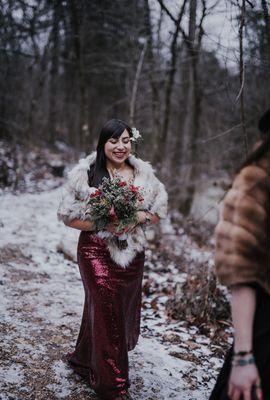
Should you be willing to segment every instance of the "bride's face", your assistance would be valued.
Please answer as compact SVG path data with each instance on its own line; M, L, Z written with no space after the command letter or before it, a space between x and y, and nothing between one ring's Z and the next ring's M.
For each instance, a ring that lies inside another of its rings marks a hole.
M129 157L131 150L131 144L130 137L127 130L124 130L124 131L119 138L110 138L106 143L104 147L105 154L106 156L111 162L116 163L122 163Z

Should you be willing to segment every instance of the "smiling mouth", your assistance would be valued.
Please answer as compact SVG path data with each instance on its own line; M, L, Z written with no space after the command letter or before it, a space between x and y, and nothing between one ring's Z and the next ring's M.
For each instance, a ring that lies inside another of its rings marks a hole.
M125 152L114 152L113 154L117 156L122 156L126 154Z

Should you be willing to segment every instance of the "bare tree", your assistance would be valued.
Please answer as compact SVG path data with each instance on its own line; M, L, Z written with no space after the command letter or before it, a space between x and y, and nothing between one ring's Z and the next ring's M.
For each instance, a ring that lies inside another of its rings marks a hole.
M239 64L240 89L240 90L236 99L236 103L240 97L240 111L243 134L244 149L245 155L247 158L248 150L248 140L246 128L245 102L244 97L245 75L244 53L243 44L243 40L244 32L246 17L246 1L242 0L241 9L241 13L239 29L239 51L240 55Z
M147 41L145 41L141 52L137 67L133 85L131 97L130 106L130 117L129 115L130 124L133 125L134 123L134 119L136 102L136 98L138 89L139 81L142 69L142 67L145 55L147 48Z
M188 56L188 84L186 98L186 109L181 140L175 150L175 154L174 159L177 167L180 163L182 181L185 188L185 195L183 199L181 209L186 215L190 212L196 185L196 181L198 169L198 159L197 142L199 135L200 128L201 106L203 95L202 89L199 78L199 65L202 40L204 34L203 23L207 14L206 1L202 0L202 12L198 27L196 22L198 11L198 4L197 0L191 0L189 4L189 20L188 35L182 29L182 33Z
M186 4L186 0L185 0L180 8L177 18L174 18L168 9L164 4L162 0L158 0L161 7L167 14L175 24L175 28L173 33L172 40L170 46L170 51L171 57L167 72L166 86L165 93L165 104L164 111L162 128L156 140L156 145L154 151L154 163L161 163L163 154L160 150L167 142L168 131L171 113L171 99L175 76L176 70L176 66L177 60L179 53L177 44L180 31L181 31L181 23L184 15Z
M267 41L268 55L269 63L270 61L270 20L268 7L267 2L266 0L261 0L262 10L263 10L263 14L265 25L265 29Z
M147 58L148 66L147 64L148 78L151 91L151 101L152 119L152 123L154 135L152 136L156 139L152 141L154 149L154 155L158 152L157 146L157 142L156 138L160 137L161 115L161 100L159 90L159 79L157 69L157 57L155 56L154 47L160 47L160 33L162 20L163 11L161 7L159 21L157 29L157 45L155 46L153 37L152 26L151 13L149 5L149 0L144 0L145 8L145 28L147 41L148 45Z
M60 60L59 61L60 53L60 28L61 14L63 13L62 8L61 0L56 0L53 5L53 13L52 32L51 37L52 41L51 56L50 81L49 94L49 108L48 125L50 142L53 143L55 142L57 135L57 104L58 84Z

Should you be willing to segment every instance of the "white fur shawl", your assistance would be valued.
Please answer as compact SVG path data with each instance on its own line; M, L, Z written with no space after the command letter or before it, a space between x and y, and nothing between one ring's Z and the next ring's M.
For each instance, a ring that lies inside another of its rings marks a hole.
M84 220L87 219L86 212L86 200L90 194L97 189L93 187L89 187L88 182L88 176L87 172L90 166L95 162L96 156L96 152L92 152L89 156L80 160L78 164L68 173L68 180L63 189L61 198L57 214L59 220L65 221L70 221L76 218ZM142 160L132 155L129 158L130 163L134 168L135 176L134 185L142 188L144 192L144 200L141 204L141 208L157 215L161 218L165 218L167 213L167 205L168 197L164 185L158 180L150 163ZM142 251L145 243L145 236L142 228L138 225L128 237L128 246L125 250L120 250L110 242L108 242L108 247L112 258L119 266L126 267L135 256L137 252ZM105 239L107 232L103 231L97 234Z

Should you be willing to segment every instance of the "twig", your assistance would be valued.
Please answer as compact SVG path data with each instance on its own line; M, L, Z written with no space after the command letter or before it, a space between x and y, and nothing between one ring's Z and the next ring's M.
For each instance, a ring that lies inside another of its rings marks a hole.
M177 24L177 19L175 18L164 4L162 0L157 0L160 5L160 6L166 13L175 24Z
M207 139L203 139L197 142L200 143L204 144L223 136L229 133L235 129L240 127L243 125L240 123L236 125L225 131L221 133L211 137Z
M251 7L252 8L256 7L255 6L251 1L247 0L245 0Z
M130 105L130 124L133 125L134 123L135 106L139 80L142 68L143 62L147 47L147 41L144 42L143 48L141 52L137 68L133 85L131 98Z
M241 17L239 29L239 46L240 54L239 67L240 83L241 85L239 93L236 99L236 103L240 97L240 105L241 119L243 131L243 135L245 155L247 158L248 152L248 141L246 128L245 107L244 96L245 74L245 70L243 50L243 33L245 25L246 7L245 8L246 3L244 2L247 0L242 0L241 13Z
M242 95L244 89L245 77L245 70L243 67L240 77L241 86L239 91L236 97L235 102L236 103L237 103L239 99Z
M193 43L189 39L183 28L180 25L180 24L176 18L175 18L164 4L162 0L157 0L161 7L171 19L176 25L179 25L179 30L181 33L183 37L185 43L189 49L191 49ZM185 0L182 6L183 12L184 10L186 1Z

